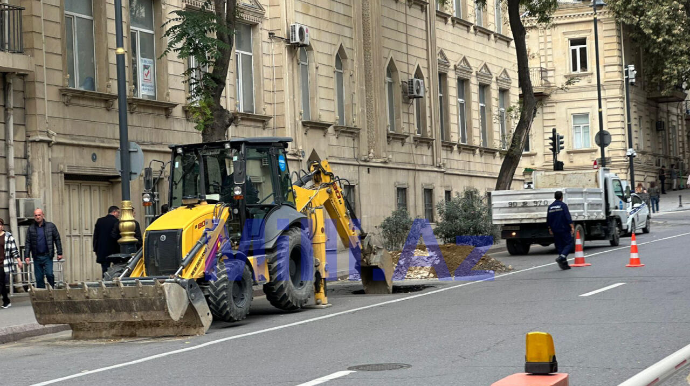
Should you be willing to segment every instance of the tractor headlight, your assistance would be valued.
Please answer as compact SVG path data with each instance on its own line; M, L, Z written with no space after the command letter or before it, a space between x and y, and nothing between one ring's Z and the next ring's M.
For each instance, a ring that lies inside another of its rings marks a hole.
M241 196L242 194L242 187L240 186L235 186L233 189L233 195L237 196Z
M144 206L151 206L152 204L152 197L150 193L144 193L142 196L143 207Z

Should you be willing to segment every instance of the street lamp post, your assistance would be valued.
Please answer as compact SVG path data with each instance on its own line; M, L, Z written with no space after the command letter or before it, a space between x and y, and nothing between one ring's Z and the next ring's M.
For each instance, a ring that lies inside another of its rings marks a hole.
M597 11L597 6L604 6L605 4L603 0L593 0L592 4L594 15L594 35L595 45L596 67L597 83L598 105L599 129L599 134L602 139L604 136L603 113L602 105L600 72L599 57L598 30L598 23L596 9ZM600 142L601 162L601 168L606 167L605 150L605 146L603 141Z
M634 160L635 154L633 147L631 108L630 103L630 85L634 85L635 81L635 72L634 65L630 65L624 67L624 76L626 96L627 122L627 127L629 150L628 148L627 155L629 158L629 162L630 178L631 188L634 189L635 185Z
M128 135L126 88L125 59L125 50L123 46L122 0L114 0L115 10L116 44L117 85L118 93L119 126L121 171L122 196L121 211L119 226L121 237L118 241L121 254L132 254L136 252L136 240L134 236L136 226L134 221L132 203L130 199L130 172L131 168Z

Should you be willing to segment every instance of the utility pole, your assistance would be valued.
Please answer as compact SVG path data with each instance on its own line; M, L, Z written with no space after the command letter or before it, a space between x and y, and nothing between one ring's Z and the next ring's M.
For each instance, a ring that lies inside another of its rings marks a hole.
M629 162L630 178L631 188L634 189L635 185L634 158L636 154L633 147L633 141L631 119L632 121L631 115L630 92L630 85L635 85L636 71L634 65L629 65L624 67L624 76L626 96L627 120L627 127L629 150L628 148L627 155L629 158Z
M600 71L599 54L598 31L597 6L603 6L606 4L601 0L592 1L592 5L594 14L594 32L596 64L597 83L598 103L599 130L599 134L603 139L604 133L603 116L603 112L601 92L601 84ZM605 151L605 147L602 142L600 146L601 158L601 166L602 168L606 167Z
M126 90L125 55L125 50L123 46L123 35L122 4L122 0L114 0L115 10L116 44L117 85L118 93L119 127L120 148L122 196L121 211L119 226L121 237L118 241L121 254L132 254L136 252L136 240L134 236L136 226L134 221L132 204L130 196L130 174L131 167L128 134Z

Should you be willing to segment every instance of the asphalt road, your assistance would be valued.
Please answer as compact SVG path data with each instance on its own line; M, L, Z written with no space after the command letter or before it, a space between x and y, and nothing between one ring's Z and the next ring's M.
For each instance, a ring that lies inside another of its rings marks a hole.
M690 343L690 266L686 258L690 243L690 211L656 217L651 234L638 235L639 253L645 268L627 268L630 238L623 238L619 248L609 247L607 242L591 242L585 250L590 267L562 271L555 265L553 249L539 247L524 257L509 257L506 253L492 254L517 270L487 282L422 282L429 287L420 291L383 296L360 295L358 283L339 282L328 287L332 307L285 314L271 308L264 299L256 299L250 318L239 324L215 323L207 335L201 337L84 342L70 340L68 333L55 334L0 346L0 385L52 384L77 385L120 385L124 383L163 385L180 383L237 385L258 384L285 385L318 384L312 381L332 377L325 385L487 385L523 369L526 332L543 331L553 334L560 370L571 374L571 385L615 385ZM396 362L410 367L386 371L348 371L350 366ZM688 371L675 377L668 385L687 385ZM616 287L584 297L580 295L618 284Z

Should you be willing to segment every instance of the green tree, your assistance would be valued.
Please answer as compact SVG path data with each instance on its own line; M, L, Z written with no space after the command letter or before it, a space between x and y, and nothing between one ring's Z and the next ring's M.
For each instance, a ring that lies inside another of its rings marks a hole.
M493 225L489 208L479 191L475 188L466 188L461 194L457 195L447 202L441 202L436 206L440 217L439 222L433 232L438 236L446 243L450 243L455 242L456 236L493 236L496 243L500 238L499 228Z
M522 155L537 108L537 104L529 74L529 60L526 41L526 30L521 16L526 13L541 24L547 24L558 5L558 0L501 0L503 6L507 7L507 12L515 46L518 69L518 83L522 93L519 110L520 114L517 126L514 131L496 182L496 190L505 190L510 188L515 173L519 165ZM473 0L476 4L482 7L486 8L486 0ZM438 0L443 5L450 4L451 0Z
M617 20L625 24L635 46L641 50L644 63L643 70L646 83L666 94L687 83L690 79L690 0L607 0L608 7L614 14Z
M221 105L221 97L224 91L231 58L235 31L235 25L238 15L237 0L204 0L199 10L187 9L172 11L172 17L163 25L166 29L164 36L168 38L168 44L163 56L173 52L183 60L194 58L197 66L187 69L183 74L190 90L190 111L204 142L216 141L225 139L227 128L233 123L233 114Z

